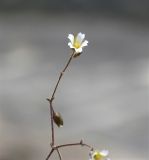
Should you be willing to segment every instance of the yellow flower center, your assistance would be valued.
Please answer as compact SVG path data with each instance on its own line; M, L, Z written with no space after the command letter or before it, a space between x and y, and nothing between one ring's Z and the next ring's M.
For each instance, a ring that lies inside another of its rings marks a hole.
M95 152L93 157L94 159L95 160L102 160L103 158L103 157L100 153L96 152Z
M75 41L73 45L74 47L78 49L79 47L80 49L81 44L77 41Z

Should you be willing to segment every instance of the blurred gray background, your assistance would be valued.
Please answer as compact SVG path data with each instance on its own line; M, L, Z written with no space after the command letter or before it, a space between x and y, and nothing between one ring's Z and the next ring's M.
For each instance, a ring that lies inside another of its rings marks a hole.
M54 104L55 110L62 113L64 120L64 127L60 129L56 128L56 140L57 144L73 142L78 142L83 138L86 143L90 144L99 149L109 149L111 160L148 160L149 156L149 50L149 0L90 0L50 0L1 0L0 3L0 160L44 160L50 149L50 131L49 108L46 98L52 93L54 86L60 72L70 55L70 50L67 45L68 41L67 36L70 33L82 32L86 34L86 38L89 42L89 46L85 48L83 54L78 58L73 60L69 69L66 73L59 87ZM63 160L77 160L88 159L88 150L85 148L76 147L62 149ZM50 159L58 159L57 155L53 155Z

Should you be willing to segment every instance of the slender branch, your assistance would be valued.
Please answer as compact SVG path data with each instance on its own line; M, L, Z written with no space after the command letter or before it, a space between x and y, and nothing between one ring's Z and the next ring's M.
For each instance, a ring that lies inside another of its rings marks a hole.
M80 145L81 146L85 146L91 149L93 149L93 147L91 147L91 146L87 144L82 142L81 140L80 142L76 143L72 143L64 144L56 146L56 148L59 148L72 146L76 146Z
M75 143L71 143L65 144L54 146L48 155L46 159L47 160L49 159L52 153L52 152L56 150L58 154L60 160L62 160L62 157L59 151L59 148L67 147L74 146L84 146L90 149L91 150L93 150L93 147L83 142L83 140L79 141L81 142Z
M53 119L54 111L52 103L54 99L55 94L58 87L61 79L64 73L68 67L73 57L75 52L73 52L69 59L64 68L60 74L60 75L56 84L53 92L51 98L47 98L48 102L49 100L50 108L50 112L51 122L51 126L52 140L51 146L54 146L55 141L54 134L54 128Z
M52 105L52 101L48 102L50 103L50 110L51 124L51 129L52 137L52 141L51 146L53 146L55 141L54 134L54 130L53 117L54 112L53 109Z
M58 154L60 160L62 160L62 157L60 153L58 148L56 148L56 150Z
M47 156L45 160L49 160L50 157L55 150L57 151L58 155L60 160L62 160L62 157L59 151L59 148L74 146L84 146L92 150L94 148L89 145L83 142L83 140L79 141L81 142L75 143L69 143L55 146L54 128L54 121L53 117L55 112L54 111L52 103L53 105L53 101L55 97L54 97L60 82L65 72L73 58L75 54L75 51L73 51L73 52L69 59L64 68L60 74L59 76L53 92L51 98L47 98L48 101L50 106L50 110L51 124L52 141L51 146L52 149L51 150Z
M60 74L60 75L54 89L53 93L51 97L51 101L53 101L54 97L56 92L61 79L64 73L68 67L73 57L75 52L73 52L70 57L64 68Z
M53 152L54 151L53 147L50 152L47 156L45 160L48 160Z

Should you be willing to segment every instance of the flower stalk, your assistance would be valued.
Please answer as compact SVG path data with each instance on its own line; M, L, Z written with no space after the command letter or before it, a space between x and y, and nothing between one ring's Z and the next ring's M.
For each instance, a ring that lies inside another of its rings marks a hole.
M55 142L54 129L54 115L56 115L56 114L53 108L53 101L55 98L55 94L56 92L62 77L63 77L63 76L71 61L73 57L75 52L74 51L66 64L64 68L60 74L60 76L59 76L53 92L51 98L47 98L48 102L49 100L50 110L51 124L51 131L52 139L51 137L52 141L51 146L54 146Z
M60 113L59 112L55 112L53 106L53 102L55 99L55 95L59 86L61 80L64 75L65 72L68 68L70 64L73 59L74 58L79 57L82 52L84 47L88 45L88 41L83 39L85 38L85 34L82 34L81 32L76 35L70 34L69 33L68 38L70 41L68 44L68 46L72 49L72 53L68 60L66 64L60 73L57 81L53 91L51 97L47 98L48 103L49 101L50 114L51 128L50 126L51 132L51 149L45 160L49 160L49 159L54 151L56 151L59 157L59 160L62 160L62 157L60 152L59 149L64 147L77 146L81 146L86 147L90 149L90 151L93 151L93 147L83 142L83 140L79 141L81 142L72 143L68 143L59 145L55 145L55 136L54 123L59 127L63 126L63 119ZM99 157L100 153L96 152L96 155L95 154L95 153L92 153L92 160L100 160ZM96 157L96 159L94 158Z

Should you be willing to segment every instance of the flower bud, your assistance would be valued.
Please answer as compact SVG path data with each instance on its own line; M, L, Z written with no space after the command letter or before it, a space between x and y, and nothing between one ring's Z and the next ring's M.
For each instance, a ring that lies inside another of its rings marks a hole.
M58 127L63 127L63 119L60 113L58 112L54 112L53 115L53 119L55 123Z

